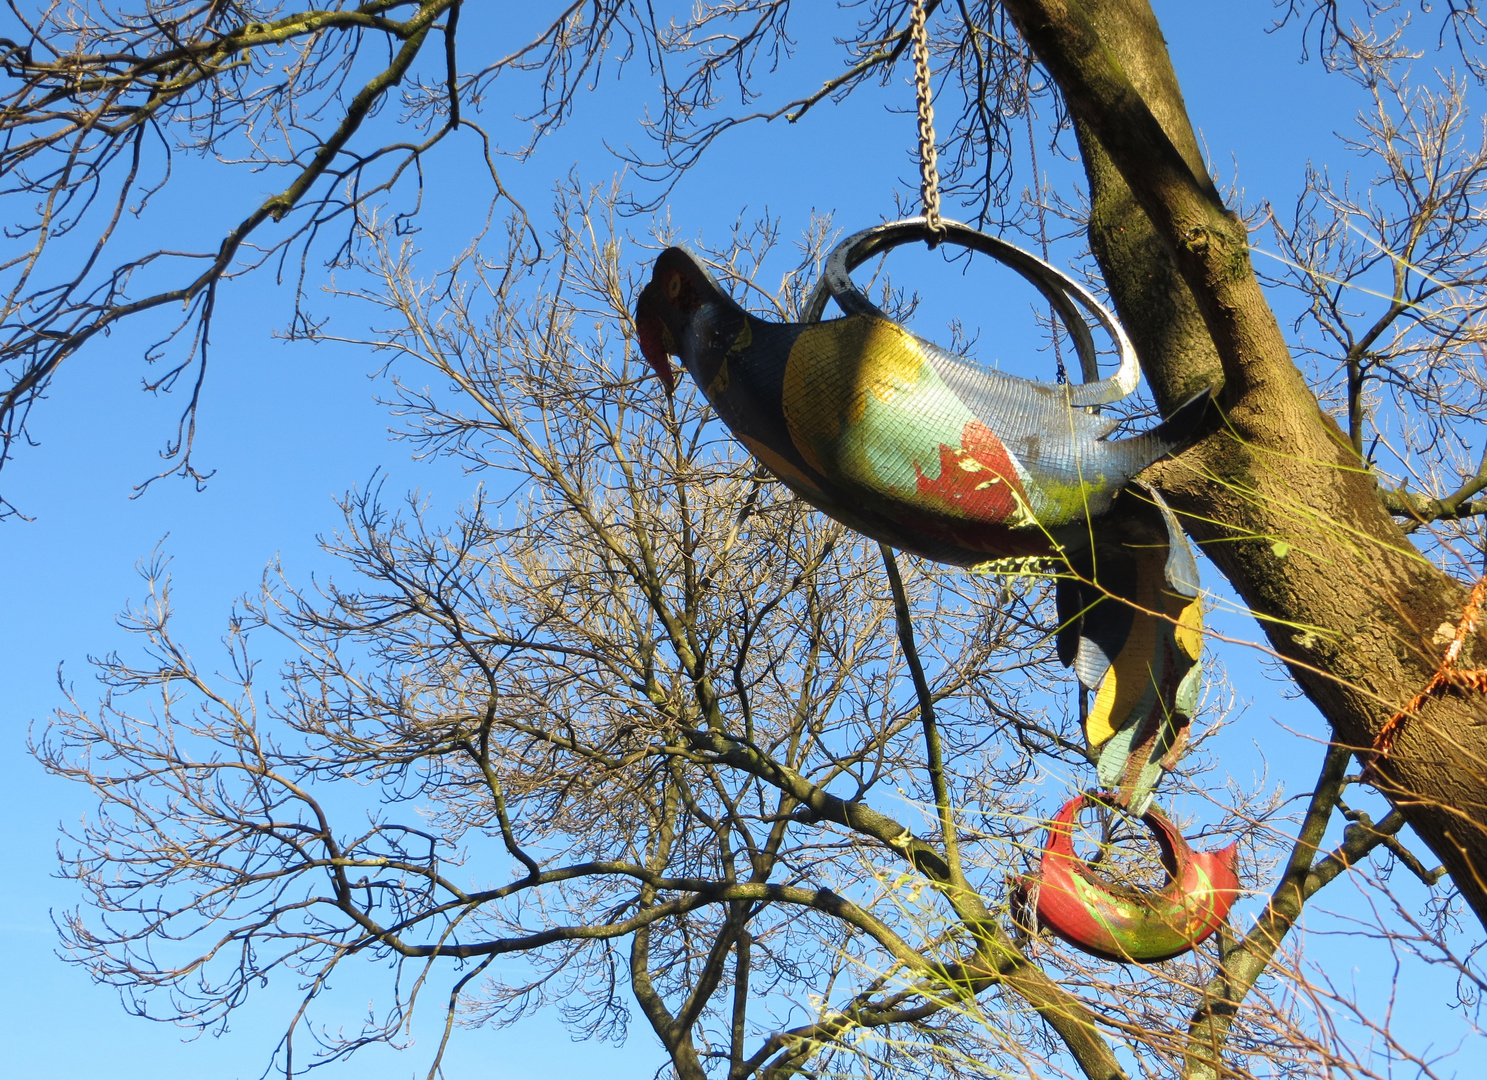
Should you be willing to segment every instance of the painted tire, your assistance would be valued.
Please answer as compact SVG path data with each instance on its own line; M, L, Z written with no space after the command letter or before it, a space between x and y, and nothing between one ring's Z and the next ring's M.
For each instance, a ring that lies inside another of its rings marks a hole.
M1136 889L1111 882L1073 852L1072 828L1079 812L1093 805L1108 805L1108 800L1096 794L1081 794L1067 802L1050 823L1038 873L1023 878L1022 884L1036 909L1039 923L1076 948L1097 957L1122 962L1156 962L1185 954L1211 935L1226 919L1241 890L1237 874L1237 844L1212 852L1194 851L1162 812L1152 808L1141 819L1156 837L1168 875L1167 885L1157 890Z

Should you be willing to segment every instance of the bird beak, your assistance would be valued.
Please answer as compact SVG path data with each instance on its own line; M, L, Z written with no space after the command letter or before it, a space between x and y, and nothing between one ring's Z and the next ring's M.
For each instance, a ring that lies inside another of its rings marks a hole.
M675 393L676 375L669 358L675 347L670 331L656 309L657 304L654 292L655 284L649 284L642 292L637 303L635 318L636 334L642 354L661 380L669 397Z

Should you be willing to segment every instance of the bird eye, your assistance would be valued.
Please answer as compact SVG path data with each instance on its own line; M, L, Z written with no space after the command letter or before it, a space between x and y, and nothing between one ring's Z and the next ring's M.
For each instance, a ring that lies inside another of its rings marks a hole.
M682 282L679 274L672 272L667 279L666 288L667 294L669 299L674 300L678 297L681 291Z

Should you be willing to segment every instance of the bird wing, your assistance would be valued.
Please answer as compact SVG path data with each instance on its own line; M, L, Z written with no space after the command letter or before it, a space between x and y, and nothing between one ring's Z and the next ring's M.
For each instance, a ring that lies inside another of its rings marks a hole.
M1097 691L1084 723L1088 744L1099 749L1098 776L1102 788L1119 791L1123 802L1133 813L1144 813L1164 770L1172 768L1184 750L1201 683L1202 606L1195 557L1171 510L1151 491L1159 518L1152 529L1150 508L1137 506L1125 512L1130 520L1102 522L1100 533L1083 550L1070 554L1068 572L1060 578L1057 589L1060 622L1058 649L1061 661L1072 665L1083 686Z

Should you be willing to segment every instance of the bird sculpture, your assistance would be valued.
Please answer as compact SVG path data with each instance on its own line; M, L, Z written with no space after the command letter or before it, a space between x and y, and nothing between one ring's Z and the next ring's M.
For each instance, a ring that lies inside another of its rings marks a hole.
M1237 844L1212 852L1194 851L1160 810L1150 810L1141 818L1159 844L1168 879L1160 890L1136 888L1112 882L1074 853L1072 831L1079 812L1099 801L1083 793L1067 802L1051 822L1038 873L1021 878L1024 910L1035 910L1038 924L1086 952L1114 961L1151 963L1184 954L1206 939L1225 921L1240 891L1236 869Z
M867 537L935 561L969 567L1015 556L1053 559L1057 571L1058 654L1096 698L1085 723L1101 781L1135 815L1146 813L1160 775L1180 757L1200 683L1201 609L1195 560L1175 518L1155 494L1130 485L1141 471L1189 439L1206 411L1208 391L1195 396L1150 430L1125 439L1110 439L1115 424L1094 410L1135 390L1140 368L1125 332L1094 298L1059 271L1014 246L958 223L945 222L945 240L981 251L1016 270L1047 297L1073 338L1086 382L1051 385L987 369L913 334L878 309L851 281L850 271L869 256L930 235L923 219L909 219L854 233L832 250L801 322L781 323L754 317L733 300L691 253L677 246L662 251L636 304L635 331L642 353L671 394L677 385L670 357L678 357L718 415L755 458L804 500ZM1119 370L1100 380L1092 337L1080 309L1101 324L1120 350ZM823 321L827 301L834 299L845 315Z
M1106 439L1116 424L1080 407L1120 399L1134 388L1138 369L1133 351L1112 318L1123 352L1121 370L1103 382L1058 387L986 369L926 342L883 314L849 282L849 256L868 246L853 236L829 257L825 277L846 317L818 322L775 323L752 316L731 299L693 255L678 246L663 251L637 303L635 325L642 352L670 392L676 384L669 356L678 356L723 421L758 460L809 503L868 536L933 560L967 566L1005 557L1048 554L1086 530L1063 528L1101 516L1134 475L1181 444L1205 411L1207 394L1198 395L1149 432L1118 441ZM1019 254L1097 310L1097 303L1047 265Z

